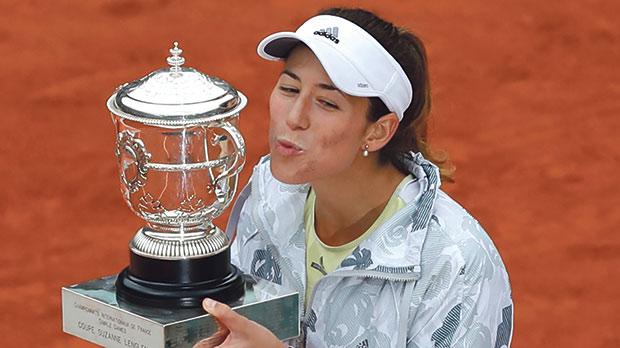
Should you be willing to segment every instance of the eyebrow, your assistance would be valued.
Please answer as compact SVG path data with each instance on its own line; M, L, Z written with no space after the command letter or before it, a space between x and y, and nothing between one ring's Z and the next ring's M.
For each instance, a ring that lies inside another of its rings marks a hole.
M290 71L285 69L286 70L283 70L281 74L285 74L294 79L294 80L301 81L301 80L297 75Z
M333 85L324 83L320 83L316 85L318 86L318 87L323 89L332 91L336 91L344 95L344 93L339 89ZM285 69L286 70L283 70L281 74L284 74L288 76L297 81L301 81L300 77L294 73L289 70Z

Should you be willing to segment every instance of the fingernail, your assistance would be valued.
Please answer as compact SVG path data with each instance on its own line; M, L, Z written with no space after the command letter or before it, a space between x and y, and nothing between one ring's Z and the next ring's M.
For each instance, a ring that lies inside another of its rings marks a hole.
M203 302L204 307L208 309L213 309L215 307L216 303L215 301L209 298L205 298Z

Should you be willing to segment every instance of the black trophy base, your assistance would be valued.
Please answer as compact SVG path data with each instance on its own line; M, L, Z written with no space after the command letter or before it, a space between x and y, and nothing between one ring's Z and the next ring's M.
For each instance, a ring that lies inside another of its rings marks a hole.
M149 258L130 252L130 266L124 269L119 275L116 282L117 296L121 301L149 306L167 308L194 308L201 307L203 299L208 297L221 302L230 303L239 299L244 293L244 283L241 272L234 266L230 264L229 250L227 249L218 254L201 258L173 260L168 260Z

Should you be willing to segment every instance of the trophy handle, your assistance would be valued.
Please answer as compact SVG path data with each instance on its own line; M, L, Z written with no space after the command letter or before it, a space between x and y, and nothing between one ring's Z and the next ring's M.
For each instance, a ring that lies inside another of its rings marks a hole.
M233 162L229 167L219 174L215 180L216 185L223 179L225 179L230 176L238 174L242 169L245 163L245 143L243 138L239 131L229 122L223 122L220 127L227 132L231 137L234 143L236 148L235 155Z

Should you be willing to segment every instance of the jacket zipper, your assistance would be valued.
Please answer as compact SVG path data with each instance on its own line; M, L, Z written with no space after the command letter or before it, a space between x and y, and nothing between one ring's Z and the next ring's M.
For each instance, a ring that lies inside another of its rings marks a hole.
M419 269L420 265L416 265L414 269L417 268L414 274L395 275L369 270L338 270L328 274L319 279L313 288L308 302L304 305L303 323L307 323L308 317L308 313L307 309L311 308L317 288L322 281L327 278L331 278L335 277L340 278L352 277L365 278L369 278L381 280L402 282L413 281L417 281L420 276Z

